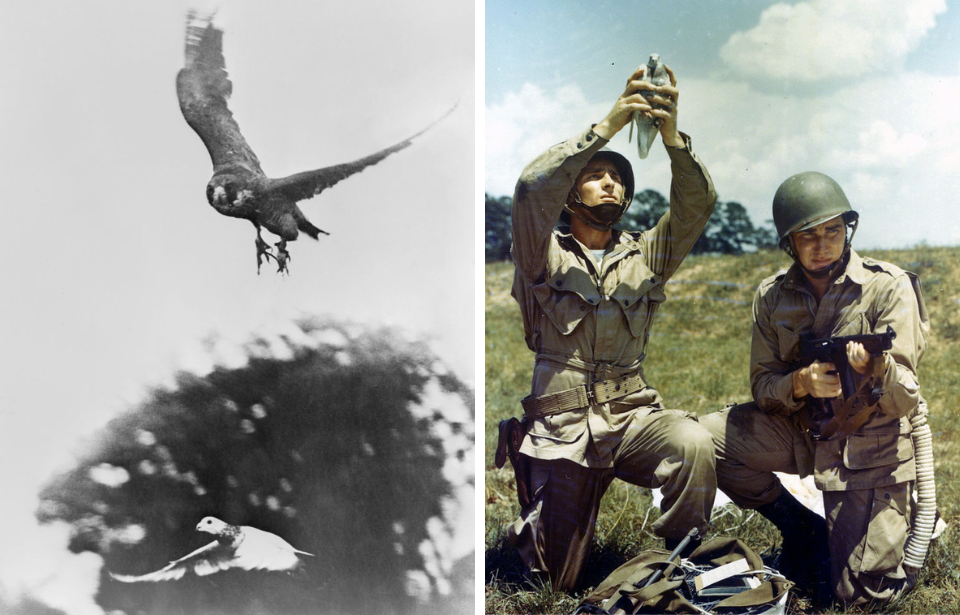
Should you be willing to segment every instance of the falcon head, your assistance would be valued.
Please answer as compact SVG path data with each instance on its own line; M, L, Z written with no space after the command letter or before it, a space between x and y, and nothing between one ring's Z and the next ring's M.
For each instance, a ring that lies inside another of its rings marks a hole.
M209 516L203 518L196 527L197 531L209 533L215 535L221 535L229 527L226 523L214 517Z
M238 195L237 185L233 176L216 176L210 180L207 186L206 193L208 203L216 209L229 208L237 201Z
M255 195L253 190L236 176L228 174L221 174L213 177L207 185L206 195L209 203L215 210L224 215L241 218L254 219L257 211Z

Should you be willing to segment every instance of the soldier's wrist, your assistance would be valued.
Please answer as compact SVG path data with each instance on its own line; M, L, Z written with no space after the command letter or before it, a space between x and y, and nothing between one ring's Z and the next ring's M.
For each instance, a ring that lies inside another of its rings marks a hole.
M791 373L791 377L793 388L793 397L796 399L800 399L807 396L809 393L804 383L804 375L803 373L806 368L802 368Z

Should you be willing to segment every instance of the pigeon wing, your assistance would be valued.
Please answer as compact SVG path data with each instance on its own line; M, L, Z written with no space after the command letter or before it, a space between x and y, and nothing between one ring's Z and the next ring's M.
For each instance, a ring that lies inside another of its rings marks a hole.
M232 84L228 78L222 48L223 31L213 26L212 22L199 20L191 10L187 17L187 21L184 68L179 71L176 82L177 92L181 110L186 121L200 137L208 151L215 169L240 164L258 174L263 175L258 158L245 140L227 105L227 100L232 92Z
M248 570L262 569L277 571L291 570L301 563L296 554L313 555L296 549L282 538L274 534L248 526L241 527L243 539L237 548L233 565Z
M298 173L282 178L269 180L268 189L272 191L278 191L294 201L308 199L317 195L344 179L362 171L368 167L376 164L385 158L410 146L413 140L431 128L455 110L458 105L455 105L442 116L421 130L401 142L358 160L315 170Z
M200 576L206 575L233 567L234 554L232 548L221 544L217 541L214 541L183 557L172 562L162 569L142 575L118 575L111 572L110 574L115 580L128 583L137 582L154 582L181 579L190 569Z

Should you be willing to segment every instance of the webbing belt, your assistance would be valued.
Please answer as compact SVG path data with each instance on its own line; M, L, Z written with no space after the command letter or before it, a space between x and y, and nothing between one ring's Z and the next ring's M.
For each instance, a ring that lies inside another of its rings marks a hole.
M602 404L625 396L643 389L646 385L641 371L637 371L630 374L589 384L583 384L576 387L555 393L537 397L529 396L521 400L525 415L529 418L536 419L583 408L594 403Z

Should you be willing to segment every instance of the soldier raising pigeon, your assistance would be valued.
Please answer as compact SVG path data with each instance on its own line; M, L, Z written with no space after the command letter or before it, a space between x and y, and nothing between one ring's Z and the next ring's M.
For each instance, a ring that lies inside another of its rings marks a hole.
M659 131L662 121L646 112L636 111L633 116L633 123L629 134L632 138L634 123L637 129L637 144L639 158L645 159ZM675 85L675 79L671 70L662 63L658 54L652 53L649 58L645 68L643 79L655 86ZM656 93L652 91L646 90L639 93L658 108L665 109L671 107L673 102L668 105L656 103L653 99Z
M277 535L249 526L237 526L228 524L214 517L203 517L196 527L197 531L213 534L216 540L154 572L138 576L110 574L114 579L122 582L163 581L180 579L190 570L199 576L204 576L232 568L251 570L291 571L301 564L298 554L312 556L312 554L296 549Z
M256 241L258 273L264 257L276 259L279 272L287 271L287 263L290 257L286 249L286 242L296 240L300 231L317 240L320 233L329 234L310 223L296 202L311 198L342 180L411 145L411 141L452 112L453 107L443 116L409 138L383 150L355 161L274 179L266 176L255 153L246 142L227 105L233 87L227 75L222 49L223 32L212 25L212 16L199 20L195 11L189 11L187 15L185 66L177 75L177 93L183 116L204 142L212 160L214 173L207 186L206 194L209 204L223 215L250 220L257 229ZM276 255L272 253L261 237L261 226L279 236Z

